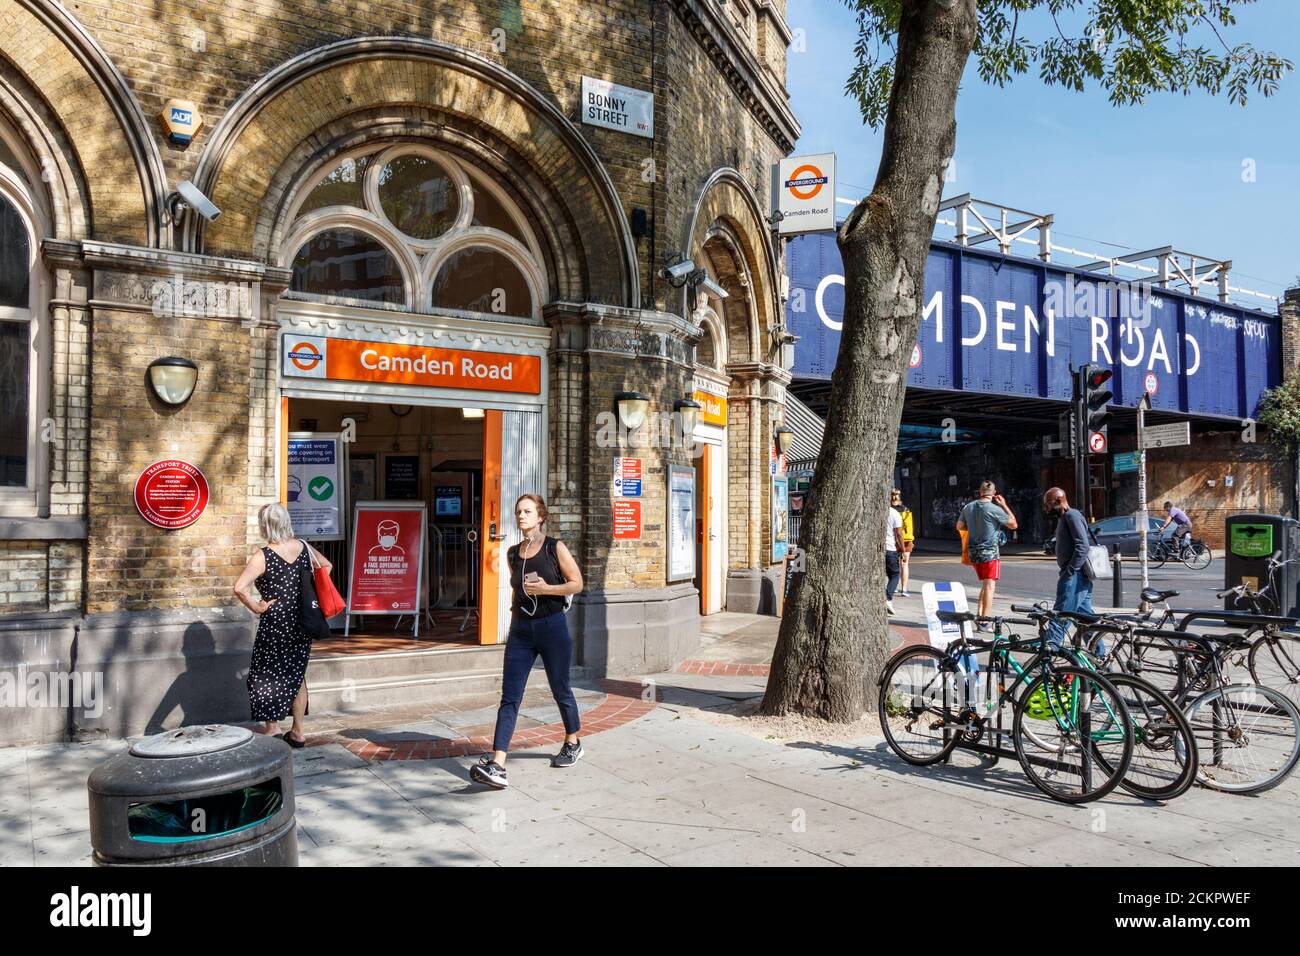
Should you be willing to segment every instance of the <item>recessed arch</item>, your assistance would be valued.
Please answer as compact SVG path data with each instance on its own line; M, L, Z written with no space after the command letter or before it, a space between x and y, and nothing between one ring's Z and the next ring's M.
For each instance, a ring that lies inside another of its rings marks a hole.
M744 302L733 294L723 302L722 312L727 321L731 361L761 361L765 331L777 324L780 309L776 263L760 204L751 187L739 171L731 167L723 167L714 171L701 186L683 240L689 255L698 262L711 263L722 273L728 273L745 288ZM743 336L732 325L736 320L744 324ZM726 288L728 275L719 275Z
M81 178L87 201L77 203L81 209L55 207L53 227L59 239L87 236L156 247L170 245L171 229L161 221L168 185L161 155L140 106L124 77L86 29L55 0L17 0L0 24L0 66L7 62L22 80L0 74L0 105L26 133L43 169L66 181L54 187L63 189L71 204L80 170L94 170L94 176ZM19 86L44 91L49 98L21 96ZM26 110L16 109L18 99L27 99ZM41 113L48 114L44 122L37 122Z
M512 175L512 185L528 196L530 212L545 224L546 240L556 261L552 294L563 299L640 306L635 248L615 188L591 147L555 105L510 71L473 53L431 40L412 37L372 37L340 41L309 51L277 67L250 87L213 128L193 179L225 212L215 223L187 223L184 248L216 254L265 255L272 246L296 171L310 155L319 160L323 141L333 151L348 141L353 147L377 132L375 121L410 138L422 129L484 159L483 164ZM303 99L326 107L306 117L299 106ZM384 69L385 84L369 82L377 69Z

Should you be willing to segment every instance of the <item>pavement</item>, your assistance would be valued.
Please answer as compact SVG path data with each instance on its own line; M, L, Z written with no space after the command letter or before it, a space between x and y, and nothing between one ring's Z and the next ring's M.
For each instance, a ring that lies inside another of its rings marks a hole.
M743 721L716 718L762 693L779 622L772 618L724 613L704 620L704 643L696 657L671 673L645 675L640 682L594 682L580 688L580 706L590 715L623 698L642 702L585 730L586 757L573 769L552 769L545 735L557 717L538 672L524 705L538 743L510 756L508 791L491 792L468 781L473 754L423 759L391 748L373 751L348 745L358 736L383 745L477 731L493 710L494 700L462 700L452 712L353 715L350 727L318 727L310 747L293 752L300 859L302 866L446 865L725 866L1028 865L1230 866L1300 864L1300 783L1291 779L1261 796L1229 796L1197 788L1163 807L1119 793L1080 808L1053 802L1031 786L1013 758L996 763L959 753L948 766L915 769L896 759L878 735L847 739L818 733L783 738L737 728ZM89 770L127 744L116 741L0 750L0 866L87 865L90 853L85 782Z

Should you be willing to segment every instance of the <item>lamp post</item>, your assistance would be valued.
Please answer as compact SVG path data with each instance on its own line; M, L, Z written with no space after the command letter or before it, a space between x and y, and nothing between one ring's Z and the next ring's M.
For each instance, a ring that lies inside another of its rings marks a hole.
M198 367L193 361L179 357L163 357L152 362L148 368L148 378L151 388L159 400L167 406L176 407L184 405L192 395L197 382Z

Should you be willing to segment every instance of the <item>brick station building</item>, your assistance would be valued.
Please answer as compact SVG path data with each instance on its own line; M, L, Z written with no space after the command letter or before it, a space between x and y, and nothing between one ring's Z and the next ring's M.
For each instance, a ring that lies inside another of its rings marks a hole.
M581 665L594 675L647 673L690 656L705 612L773 610L780 566L772 558L773 435L784 419L779 248L768 230L769 170L799 136L785 90L785 0L452 3L407 0L357 7L307 0L4 0L0 8L0 668L103 673L107 698L100 717L49 708L5 713L0 744L246 718L243 682L255 621L230 593L233 580L258 545L257 508L304 494L289 462L290 436L348 434L338 535L321 539L345 575L354 502L398 498L426 506L425 638L408 667L375 665L391 644L318 653L308 678L318 708L367 690L376 704L432 693L434 673L471 678L499 672L499 657L475 657L458 670L436 653L499 653L505 620L498 556L516 538L511 507L519 492L542 491L552 510L551 530L575 551L588 587L570 613ZM160 460L185 461L206 478L209 499L198 521L173 529L146 522L133 496L142 471ZM623 392L646 395L652 417L693 396L705 405L697 457L679 442L601 436ZM640 459L639 528L614 530L615 458ZM162 402L149 366L166 357L197 366L193 395L177 406ZM727 292L725 299L658 273L683 258ZM401 364L421 354L428 363L472 358L465 375L438 381ZM188 180L221 211L213 220L168 198ZM696 525L670 562L670 525L691 499ZM694 486L669 512L668 470L688 465ZM412 619L354 619L374 632L410 634ZM584 76L608 85L583 104ZM190 143L169 140L196 118Z

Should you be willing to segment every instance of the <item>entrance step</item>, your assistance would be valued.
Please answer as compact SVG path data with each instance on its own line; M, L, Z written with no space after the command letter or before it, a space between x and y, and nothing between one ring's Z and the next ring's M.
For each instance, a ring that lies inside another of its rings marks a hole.
M346 654L330 651L311 658L307 673L311 707L313 714L344 713L363 713L385 708L409 706L435 706L455 699L476 696L496 697L500 694L505 644L498 644L359 654ZM575 681L585 676L585 668L576 667L571 670ZM540 657L535 668L541 669Z

